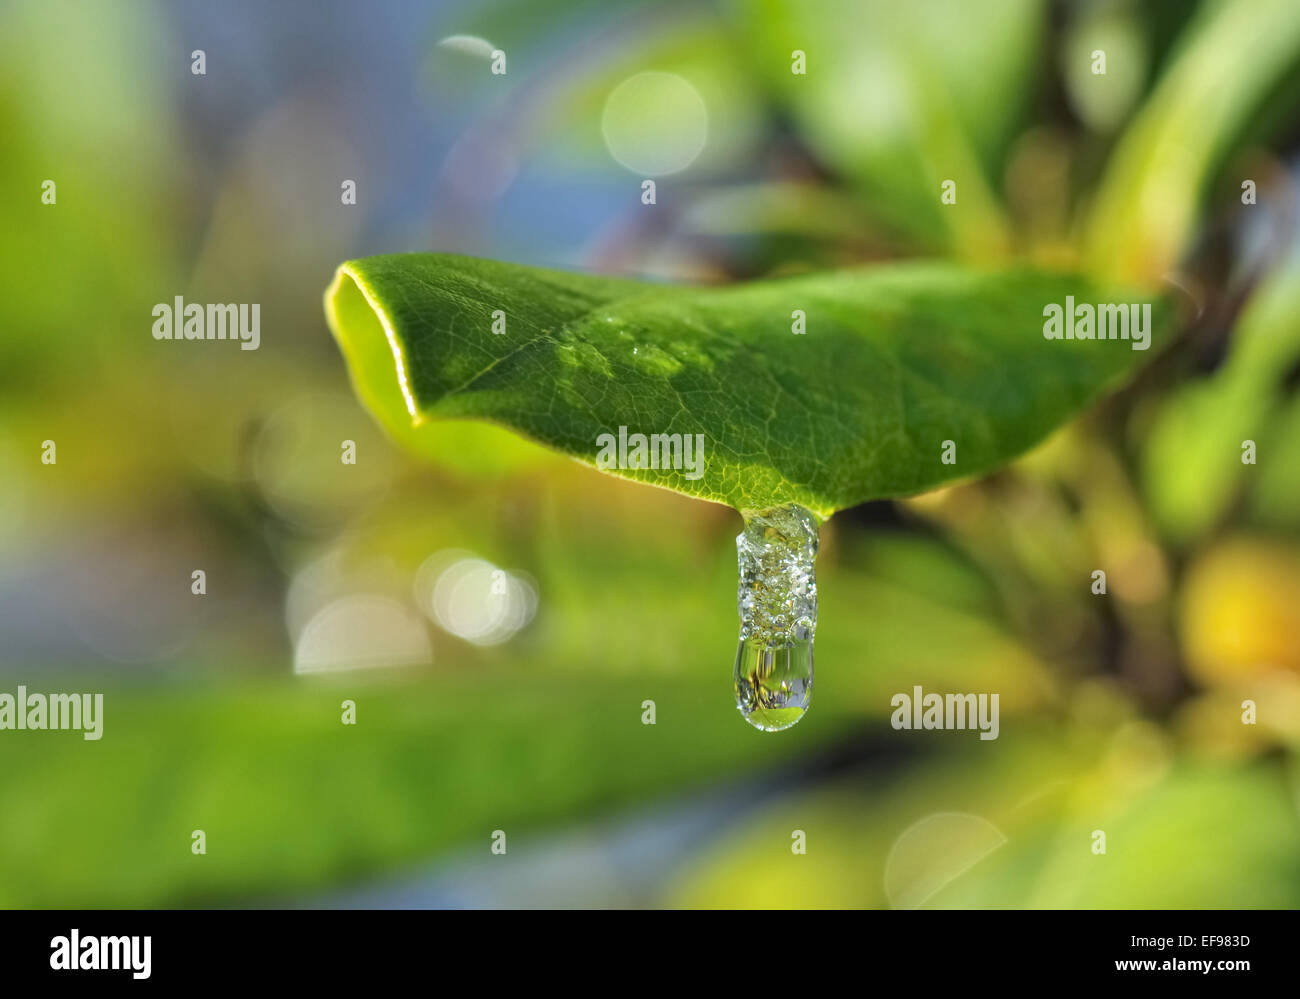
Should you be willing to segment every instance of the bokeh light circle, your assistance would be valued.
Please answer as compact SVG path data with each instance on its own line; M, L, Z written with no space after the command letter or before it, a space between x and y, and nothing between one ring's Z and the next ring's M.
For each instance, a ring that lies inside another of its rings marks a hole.
M708 116L706 104L695 86L677 74L648 70L629 77L617 85L607 97L602 116L602 131L607 148L613 158L633 173L643 176L661 176L680 172L692 164L704 149L708 134Z

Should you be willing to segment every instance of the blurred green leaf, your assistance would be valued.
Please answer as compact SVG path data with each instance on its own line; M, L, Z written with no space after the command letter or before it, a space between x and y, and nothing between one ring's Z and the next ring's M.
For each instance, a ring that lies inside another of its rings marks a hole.
M167 185L177 151L166 140L177 128L160 88L152 85L151 58L164 47L164 32L141 4L125 4L114 10L65 4L13 3L0 6L0 184L7 192L0 252L0 288L6 335L0 338L0 399L8 400L30 391L48 405L51 389L76 376L102 344L111 342L113 355L142 352L149 339L131 336L133 325L161 295L158 288L177 288L176 244L168 228ZM43 200L47 180L54 183L52 204Z
M1029 80L1040 57L1045 6L1040 0L971 0L957 5L937 0L909 3L842 3L831 0L743 0L732 5L741 28L751 40L757 72L793 118L800 134L821 161L851 182L871 206L874 215L925 247L950 247L974 259L1006 248L1009 239L994 184L1007 142L1024 109ZM951 179L957 181L958 203L946 206L940 202L941 182ZM793 51L806 53L806 75L791 72Z
M1057 821L1031 825L1005 849L996 852L934 898L935 908L1108 908L1179 909L1204 908L1295 908L1300 902L1300 864L1296 853L1300 824L1279 773L1265 766L1196 766L1184 764L1141 796L1124 800L1098 801L1080 809L1077 804ZM1106 854L1092 853L1094 829L1106 833Z
M1290 0L1218 0L1204 4L1154 91L1126 132L1108 164L1086 221L1087 253L1093 273L1123 280L1154 280L1166 275L1186 250L1206 187L1239 138L1252 129L1257 112L1291 80L1300 60L1300 6ZM1292 122L1263 116L1277 126L1288 127Z
M327 313L362 400L392 433L409 438L430 416L491 419L594 465L600 436L626 426L629 433L704 434L707 466L695 480L674 469L616 469L615 474L751 511L798 502L823 517L864 500L919 492L949 480L990 471L1028 448L1139 364L1147 355L1124 341L1045 340L1042 333L1045 303L1132 301L1131 293L1104 292L1069 276L1028 271L985 273L928 263L835 272L714 289L666 286L556 272L450 255L412 254L368 258L342 265L326 296ZM795 309L807 314L807 335L791 334ZM940 461L945 440L957 442L956 464ZM494 312L506 315L507 333L493 335ZM1164 327L1162 303L1156 303L1155 332Z
M1199 538L1220 521L1248 484L1260 486L1266 493L1255 502L1270 511L1265 520L1287 523L1295 517L1296 454L1300 449L1293 428L1297 420L1284 414L1287 375L1300 361L1300 330L1294 318L1300 306L1300 253L1293 253L1289 261L1254 292L1232 333L1230 357L1211 377L1183 384L1164 400L1143 443L1142 466L1144 489L1152 511L1164 532L1181 543ZM1248 439L1256 442L1257 465L1243 464L1242 444Z
M1271 423L1267 437L1263 439L1264 454L1259 459L1259 477L1250 497L1250 513L1265 525L1295 528L1300 526L1300 502L1296 501L1300 493L1300 396L1295 396L1283 403Z
M259 900L341 884L435 855L452 847L486 844L493 828L509 829L513 848L537 828L580 815L612 811L802 752L845 729L828 704L821 724L772 739L758 735L737 719L723 672L720 697L707 696L714 684L550 674L543 678L443 674L426 683L382 682L353 675L343 683L273 684L176 692L118 689L106 692L103 739L88 743L77 733L9 732L0 749L0 815L0 905L11 908L185 906ZM209 853L200 858L190 854L191 832L205 831ZM356 726L340 724L342 698L357 703ZM657 725L641 724L642 699L657 701Z

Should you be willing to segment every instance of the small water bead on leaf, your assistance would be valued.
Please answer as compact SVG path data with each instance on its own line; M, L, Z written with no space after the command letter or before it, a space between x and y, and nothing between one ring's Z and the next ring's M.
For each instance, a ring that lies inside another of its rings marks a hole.
M737 538L739 572L738 605L742 628L733 672L737 707L748 722L763 731L778 731L791 727L803 717L811 702L813 678L813 650L817 613L817 593L814 564L818 546L818 523L812 512L793 504L747 516L743 530Z

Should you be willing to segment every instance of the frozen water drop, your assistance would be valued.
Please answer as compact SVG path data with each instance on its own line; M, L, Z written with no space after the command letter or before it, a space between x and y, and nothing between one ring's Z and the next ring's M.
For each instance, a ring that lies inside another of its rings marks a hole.
M742 626L733 673L737 706L747 722L764 731L778 731L791 727L802 718L811 701L813 678L813 650L817 613L817 594L814 564L818 546L817 519L805 508L792 504L746 517L744 529L737 538L739 571L738 606Z

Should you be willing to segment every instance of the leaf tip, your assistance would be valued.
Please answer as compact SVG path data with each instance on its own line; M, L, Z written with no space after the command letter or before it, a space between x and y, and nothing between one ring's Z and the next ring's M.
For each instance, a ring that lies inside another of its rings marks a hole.
M415 426L424 421L413 392L403 344L395 329L392 319L379 297L353 262L345 262L338 267L331 283L325 293L325 311L329 327L359 381L368 380L382 374L377 368L373 343L381 332L386 343L400 393L409 417Z

